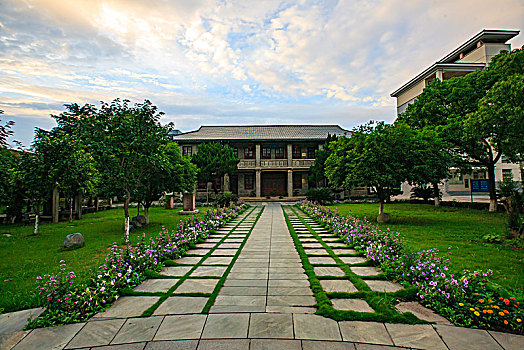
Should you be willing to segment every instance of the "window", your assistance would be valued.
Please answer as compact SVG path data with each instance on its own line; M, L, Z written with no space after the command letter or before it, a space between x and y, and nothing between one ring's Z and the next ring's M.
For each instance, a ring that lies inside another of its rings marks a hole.
M509 163L510 163L510 162L506 156L502 155L502 163L506 164Z
M234 155L238 158L238 147L233 147L233 151Z
M513 178L512 171L511 169L502 169L502 176L503 180L509 179L510 180L514 179Z
M284 147L277 147L275 150L275 158L278 159L283 159L285 158L285 154Z
M254 175L252 174L245 174L244 177L244 188L247 190L252 190L254 187Z
M293 145L292 148L292 158L295 159L300 159L301 157L301 147L297 145Z
M469 188L469 185L470 179L464 179L464 186L465 188Z
M315 159L315 154L316 148L314 147L308 147L307 152L307 158L310 159Z
M254 159L255 157L254 150L254 146L248 146L244 148L244 158L247 159Z
M182 151L182 155L185 156L192 156L192 146L183 146Z
M267 159L271 159L271 149L268 147L262 147L262 158Z
M300 173L294 173L293 176L293 189L301 189L302 187L302 174Z

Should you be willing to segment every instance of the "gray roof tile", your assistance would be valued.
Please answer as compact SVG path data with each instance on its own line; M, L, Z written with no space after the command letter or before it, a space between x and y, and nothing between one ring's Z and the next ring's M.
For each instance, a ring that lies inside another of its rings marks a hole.
M345 135L351 135L350 131L343 129L337 125L277 125L269 126L262 125L258 126L201 126L198 130L173 136L174 141L202 141L225 140L320 140L324 140L329 134L338 136Z

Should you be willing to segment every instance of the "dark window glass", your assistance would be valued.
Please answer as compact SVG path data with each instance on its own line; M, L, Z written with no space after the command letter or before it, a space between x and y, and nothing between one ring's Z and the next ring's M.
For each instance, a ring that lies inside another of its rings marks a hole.
M254 187L254 175L252 174L245 174L244 188L247 190L252 190Z
M292 150L292 158L296 159L300 159L301 157L301 147L297 145L293 145Z
M238 159L238 147L233 147L233 152Z
M275 158L278 159L283 159L285 158L285 154L284 147L279 147L275 149Z
M217 190L221 190L222 186L222 178L216 178L215 181L215 185Z
M310 159L315 159L315 152L316 148L314 147L308 147L307 152L307 158Z
M252 146L247 146L249 147L245 147L244 152L244 158L247 159L253 159L255 158L254 151L254 147Z
M262 150L262 158L267 159L271 159L271 149L268 147L263 147Z
M182 151L183 156L192 156L192 146L183 146Z

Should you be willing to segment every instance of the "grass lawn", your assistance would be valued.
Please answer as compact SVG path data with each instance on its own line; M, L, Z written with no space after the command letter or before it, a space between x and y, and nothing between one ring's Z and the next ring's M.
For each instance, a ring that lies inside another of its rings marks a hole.
M40 233L37 237L32 235L33 227L20 225L0 225L0 308L6 312L38 306L35 292L35 280L37 276L57 272L60 259L67 262L67 269L75 271L81 278L88 276L89 269L97 267L102 264L113 242L123 243L123 207L84 215L83 219L72 223L64 222L55 224L49 223L42 223L40 227ZM178 215L179 208L170 211L160 207L150 208L150 224L146 227L131 232L130 241L137 242L145 232L147 236L157 234L163 225L169 229L174 228L183 216ZM84 236L86 244L83 248L71 251L61 251L60 247L66 235L79 231ZM131 210L131 216L135 215L136 208ZM201 212L206 212L208 208L199 208ZM4 233L10 233L12 237L7 237Z
M385 212L392 214L392 222L378 225L383 229L389 228L394 231L400 232L405 238L407 245L413 249L418 250L437 248L442 252L449 255L452 271L459 271L463 269L474 270L483 270L492 269L494 273L492 281L500 284L520 297L524 297L524 249L516 249L504 245L482 243L482 236L489 233L506 234L506 213L490 213L486 210L480 210L444 207L436 208L432 205L397 203L385 204ZM378 214L378 204L368 203L344 204L329 207L333 209L337 209L340 214L345 215L349 213L358 217L366 217L375 222Z

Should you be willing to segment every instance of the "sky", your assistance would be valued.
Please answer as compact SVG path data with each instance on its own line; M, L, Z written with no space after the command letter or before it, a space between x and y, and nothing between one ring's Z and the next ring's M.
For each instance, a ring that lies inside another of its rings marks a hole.
M35 127L49 129L56 125L50 115L63 113L65 103L94 104L119 98L139 103L147 98L163 112L162 123L174 122L176 127L184 132L194 130L202 125L319 124L337 124L348 129L371 120L393 121L396 117L395 102L390 93L483 29L524 29L524 0L453 0L400 0L378 1L354 0L326 1L220 0L0 0L0 110L5 111L1 119L15 121L14 138L28 146L33 139ZM523 47L523 33L510 41L513 49Z

